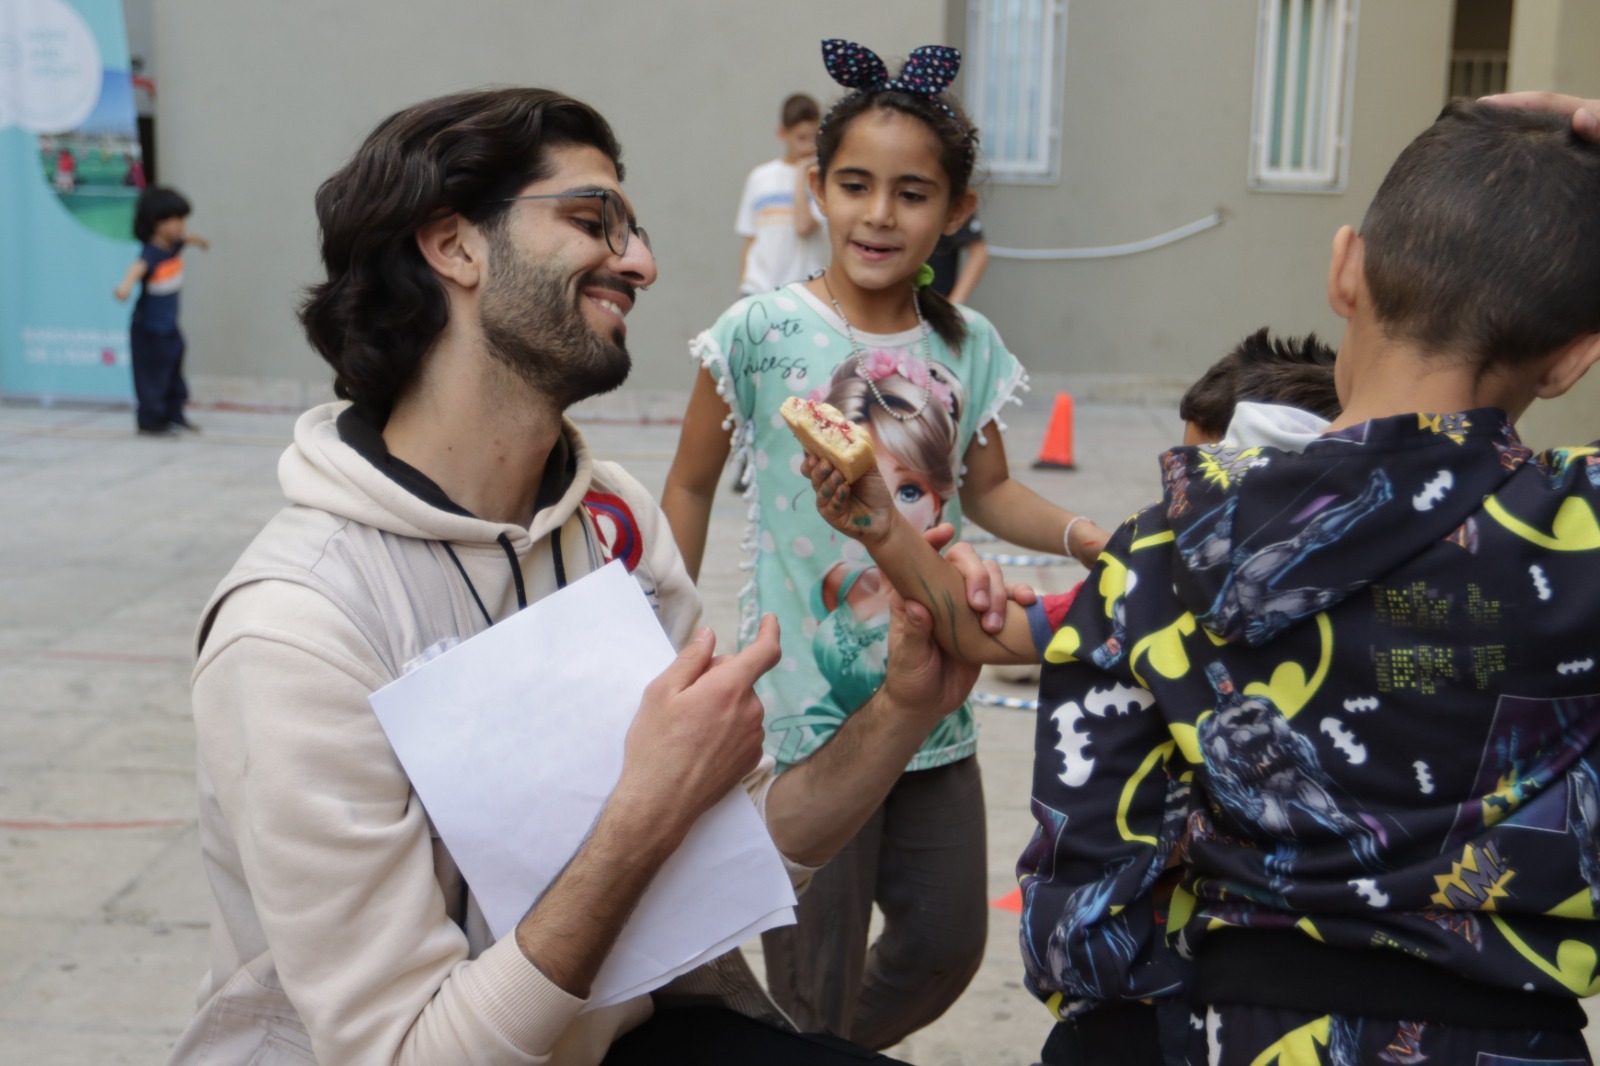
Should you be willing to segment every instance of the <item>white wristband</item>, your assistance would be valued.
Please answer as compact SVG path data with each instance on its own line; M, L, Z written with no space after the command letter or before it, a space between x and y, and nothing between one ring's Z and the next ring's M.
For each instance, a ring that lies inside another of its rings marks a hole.
M1063 545L1067 556L1076 560L1076 557L1072 551L1070 545L1070 535L1074 525L1081 521L1087 521L1093 524L1092 520L1087 518L1085 515L1079 514L1070 519L1066 525L1063 534Z

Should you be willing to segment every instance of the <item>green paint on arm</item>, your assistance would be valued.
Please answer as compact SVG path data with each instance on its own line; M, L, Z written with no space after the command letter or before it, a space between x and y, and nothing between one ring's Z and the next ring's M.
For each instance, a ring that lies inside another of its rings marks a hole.
M942 603L951 634L951 653L965 661L960 646L959 630L956 624L955 606L954 599L947 592L935 592L920 574L918 579L924 592L926 603L932 611L935 604Z
M966 660L960 645L959 627L957 627L955 612L957 607L953 598L946 592L944 598L945 611L950 623L952 653L959 659ZM964 603L960 608L965 609Z

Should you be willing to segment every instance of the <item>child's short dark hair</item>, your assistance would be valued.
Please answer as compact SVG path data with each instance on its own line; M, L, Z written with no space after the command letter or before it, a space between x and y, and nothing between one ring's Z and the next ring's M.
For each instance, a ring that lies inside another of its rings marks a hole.
M781 126L786 130L804 122L819 122L821 115L819 105L813 97L804 93L795 93L786 98L781 106L780 115Z
M186 218L191 212L191 205L184 196L172 189L164 187L150 187L142 192L137 202L133 224L133 232L136 239L142 242L150 242L158 225L169 218Z
M1336 354L1311 333L1302 338L1272 338L1264 326L1210 367L1185 393L1178 408L1181 419L1196 426L1208 438L1221 439L1232 419L1239 400L1295 406L1328 420L1336 419L1342 410L1335 388L1333 370Z
M1584 334L1600 330L1600 148L1574 137L1568 117L1457 101L1448 104L1434 124L1402 151L1373 200L1362 226L1365 277L1377 319L1389 336L1433 351L1472 354L1481 371L1546 355Z

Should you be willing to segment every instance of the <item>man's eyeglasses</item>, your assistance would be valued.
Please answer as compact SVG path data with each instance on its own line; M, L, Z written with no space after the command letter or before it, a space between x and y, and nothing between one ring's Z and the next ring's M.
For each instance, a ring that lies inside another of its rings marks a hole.
M636 234L647 249L651 249L650 239L644 228L629 220L620 197L609 191L600 189L547 194L525 195L489 201L491 203L506 203L525 200L560 199L599 199L601 203L602 229L608 249L616 256L622 257L627 250L630 234Z

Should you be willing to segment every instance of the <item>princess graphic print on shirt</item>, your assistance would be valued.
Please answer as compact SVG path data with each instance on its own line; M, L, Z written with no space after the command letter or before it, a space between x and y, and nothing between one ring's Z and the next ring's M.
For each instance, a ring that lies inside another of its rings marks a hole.
M804 453L778 412L789 395L824 400L872 432L880 469L901 512L920 530L950 521L961 532L959 489L964 453L1003 406L1025 382L1025 373L984 317L965 309L968 335L959 350L951 350L935 332L913 329L889 336L856 331L854 348L841 318L799 284L739 301L691 345L695 357L711 372L729 405L736 449L749 452L756 473L748 497L751 523L744 547L753 554L751 579L740 592L742 643L752 638L762 613L775 613L780 623L783 658L756 686L766 710L767 749L783 767L810 756L882 683L886 670L889 586L858 543L835 532L816 514L810 482L799 473ZM975 752L976 730L970 706L963 706L938 725L908 768L929 768L954 762Z

